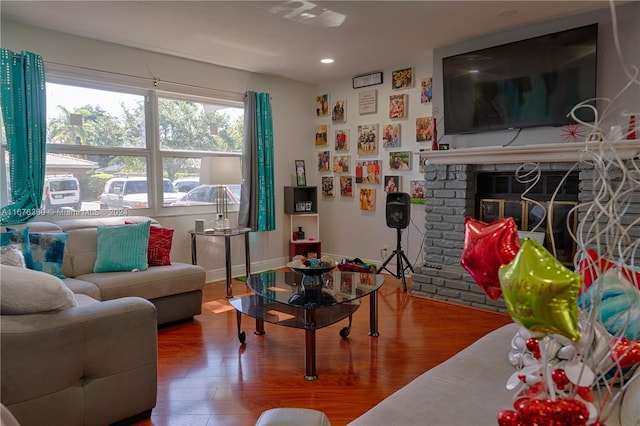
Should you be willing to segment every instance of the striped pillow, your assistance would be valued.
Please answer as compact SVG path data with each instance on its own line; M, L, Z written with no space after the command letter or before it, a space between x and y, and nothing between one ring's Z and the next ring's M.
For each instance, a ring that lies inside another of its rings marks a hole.
M138 270L140 271L148 269L148 261L147 257L150 226L151 221L142 222L142 223L114 226L98 226L97 231L97 256L94 268L94 273Z

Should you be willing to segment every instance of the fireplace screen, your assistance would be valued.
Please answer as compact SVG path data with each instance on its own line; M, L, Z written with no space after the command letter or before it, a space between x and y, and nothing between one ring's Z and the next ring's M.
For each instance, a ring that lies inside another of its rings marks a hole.
M576 245L571 236L570 230L574 235L576 231L578 215L577 210L577 185L568 184L565 189L570 189L561 192L562 201L554 201L550 207L549 202L555 188L551 183L557 180L557 175L544 176L544 184L527 195L537 202L519 199L524 188L519 184L515 182L506 183L514 176L491 174L479 174L478 179L478 187L485 190L478 194L478 219L488 223L508 217L512 217L520 231L534 231L544 233L544 246L553 254L553 243L558 260L568 266L572 266L576 249ZM552 217L549 226L549 217L544 216L545 212ZM574 194L567 193L575 190Z

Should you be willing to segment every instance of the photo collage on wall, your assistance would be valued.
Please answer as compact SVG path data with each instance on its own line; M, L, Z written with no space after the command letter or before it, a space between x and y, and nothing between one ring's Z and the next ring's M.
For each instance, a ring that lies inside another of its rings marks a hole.
M381 188L386 192L409 192L413 200L424 200L424 181L418 179L417 173L425 174L426 156L420 155L415 170L412 165L413 155L411 145L417 142L428 142L433 138L432 118L429 107L421 114L422 105L431 105L433 98L432 88L433 84L432 77L419 77L417 81L413 67L394 70L391 74L391 93L370 87L382 83L383 73L375 80L360 80L357 86L354 78L354 89L360 89L351 102L352 111L348 114L348 96L332 96L325 94L316 96L316 115L322 122L316 124L315 143L317 150L317 168L321 181L321 194L326 197L358 197L360 210L373 212L376 207L376 191ZM403 146L401 133L402 121L415 118L415 142L411 141L412 132L405 129L405 142L409 141L408 146ZM409 115L410 93L416 93L412 108L416 108L415 114ZM382 108L378 108L379 91L382 98ZM376 122L376 118L386 118L388 122ZM367 119L368 115L375 116L373 120ZM359 122L354 123L354 116Z

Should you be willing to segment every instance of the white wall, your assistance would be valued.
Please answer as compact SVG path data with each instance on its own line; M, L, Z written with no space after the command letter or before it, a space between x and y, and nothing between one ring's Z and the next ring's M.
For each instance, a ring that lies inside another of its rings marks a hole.
M364 71L383 71L383 84L353 90L351 78L325 85L316 88L316 96L328 94L330 107L338 100L346 100L347 111L345 124L332 125L330 116L316 118L315 125L329 124L329 147L313 147L311 154L311 182L320 186L322 176L334 176L335 197L324 197L320 195L319 212L321 219L321 238L323 242L323 252L334 254L339 257L355 257L381 264L384 259L380 254L380 250L387 245L389 256L396 247L397 231L386 226L386 195L383 184L377 185L354 184L353 197L342 197L339 191L339 173L317 173L317 151L330 150L334 155L334 129L349 129L349 153L351 161L351 175L355 176L355 161L379 160L381 165L381 177L392 174L401 176L401 192L410 193L410 181L424 179L418 170L418 149L431 147L431 142L416 142L415 127L416 117L432 116L432 104L420 104L420 79L432 76L432 50L408 53L410 59L407 63L391 64L389 69ZM411 204L411 224L402 232L402 247L411 264L422 263L421 244L424 232L424 205ZM357 125L379 124L378 156L358 156L357 151ZM409 151L417 154L412 154L412 171L391 171L388 162L388 151ZM408 94L408 118L389 120L389 97L393 94ZM392 90L391 71L414 67L414 88ZM399 124L401 141L399 148L382 148L382 127L391 122ZM358 93L372 89L377 91L377 113L359 115ZM375 211L364 211L359 208L359 188L376 188ZM395 257L388 267L392 272L396 272Z

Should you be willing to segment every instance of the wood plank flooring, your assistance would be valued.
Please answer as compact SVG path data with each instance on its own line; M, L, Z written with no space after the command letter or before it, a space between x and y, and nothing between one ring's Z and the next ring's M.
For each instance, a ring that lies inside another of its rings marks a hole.
M351 332L347 339L340 338L339 330L347 324L347 320L316 331L318 381L303 380L304 362L304 330L265 324L266 335L253 335L255 321L245 316L241 322L247 335L246 345L240 345L237 336L236 314L225 299L224 282L206 284L204 292L203 313L191 321L161 327L158 331L159 359L158 401L150 419L135 424L139 426L155 425L188 426L253 425L263 411L275 407L301 407L318 409L325 412L334 426L346 424L427 370L450 357L486 333L510 322L509 316L413 296L402 290L400 281L385 274L385 283L379 292L379 337L369 337L369 300L365 297L359 310L354 314ZM250 292L244 283L234 280L234 296Z

